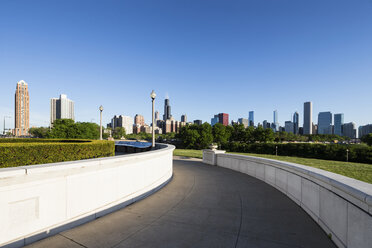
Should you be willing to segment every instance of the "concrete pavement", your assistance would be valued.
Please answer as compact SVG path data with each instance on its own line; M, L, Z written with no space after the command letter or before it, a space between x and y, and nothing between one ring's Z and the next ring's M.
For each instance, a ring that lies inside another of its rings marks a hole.
M35 243L27 247L33 248L44 247L113 247L261 247L336 247L333 243L315 222L297 205L282 193L261 181L243 174L222 168L203 164L199 160L174 158L174 176L172 181L158 192L146 198L123 209L88 223Z

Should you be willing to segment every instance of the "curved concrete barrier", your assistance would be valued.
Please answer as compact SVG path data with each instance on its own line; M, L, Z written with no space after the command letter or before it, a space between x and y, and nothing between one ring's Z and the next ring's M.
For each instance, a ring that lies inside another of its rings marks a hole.
M164 185L171 179L173 171L173 162L172 158L174 146L160 144L156 146L162 149L136 154L132 154L112 157L60 163L0 169L0 246L19 247L29 244L38 240L92 220L128 205L152 193Z
M230 154L225 154L221 151L203 150L203 162L227 168L244 173L261 180L271 185L285 194L304 209L322 228L332 239L338 247L359 248L370 248L372 245L372 184L370 184L337 174L314 168L297 164L262 158Z

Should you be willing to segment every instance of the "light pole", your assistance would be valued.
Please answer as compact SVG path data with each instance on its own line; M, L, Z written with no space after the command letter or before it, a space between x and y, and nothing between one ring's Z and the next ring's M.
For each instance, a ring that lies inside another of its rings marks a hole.
M155 92L154 91L153 89L150 95L150 96L152 100L152 146L154 149L155 145L155 136L154 121L154 103L156 96Z
M103 107L102 104L99 108L100 112L100 140L102 140L102 117Z
M4 116L4 120L3 133L5 136L6 132L6 124L5 119L8 118L12 118L9 116Z
M347 163L349 159L349 149L346 149L347 154L345 155L347 155L346 158Z

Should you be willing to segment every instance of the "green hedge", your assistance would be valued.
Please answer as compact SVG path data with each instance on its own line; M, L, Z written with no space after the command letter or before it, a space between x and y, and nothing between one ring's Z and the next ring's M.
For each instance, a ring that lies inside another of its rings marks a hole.
M226 143L222 148L228 151L233 152L253 153L262 154L276 154L276 145L278 148L278 155L283 156L291 156L309 158L323 159L327 160L346 161L346 150L349 149L349 161L354 162L367 163L372 164L372 148L364 145L350 145L328 144L299 143L255 143L251 144L235 142Z
M55 140L43 139L7 139L9 142L4 142L5 139L0 139L0 168L5 167L12 167L28 165L51 163L60 162L103 157L114 156L115 152L115 143L111 141L83 140L61 140L53 139Z

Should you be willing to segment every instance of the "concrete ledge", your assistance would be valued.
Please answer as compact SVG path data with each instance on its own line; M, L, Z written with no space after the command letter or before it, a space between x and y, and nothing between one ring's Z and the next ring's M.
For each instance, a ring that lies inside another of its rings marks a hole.
M75 226L83 224L124 207L149 195L163 187L171 179L173 172L173 162L172 157L174 146L170 145L161 145L160 149L142 153L103 158L51 164L28 166L6 169L0 169L0 218L1 222L0 235L0 247L21 247Z
M279 190L303 208L322 228L332 239L338 247L343 247L370 248L372 243L372 184L370 184L337 174L315 168L297 164L269 159L247 156L231 154L224 154L220 152L213 152L214 158L209 157L206 162L204 159L204 154L210 156L211 152L203 152L203 161L206 163L209 161L216 161L217 165L244 173L259 179L265 182Z

